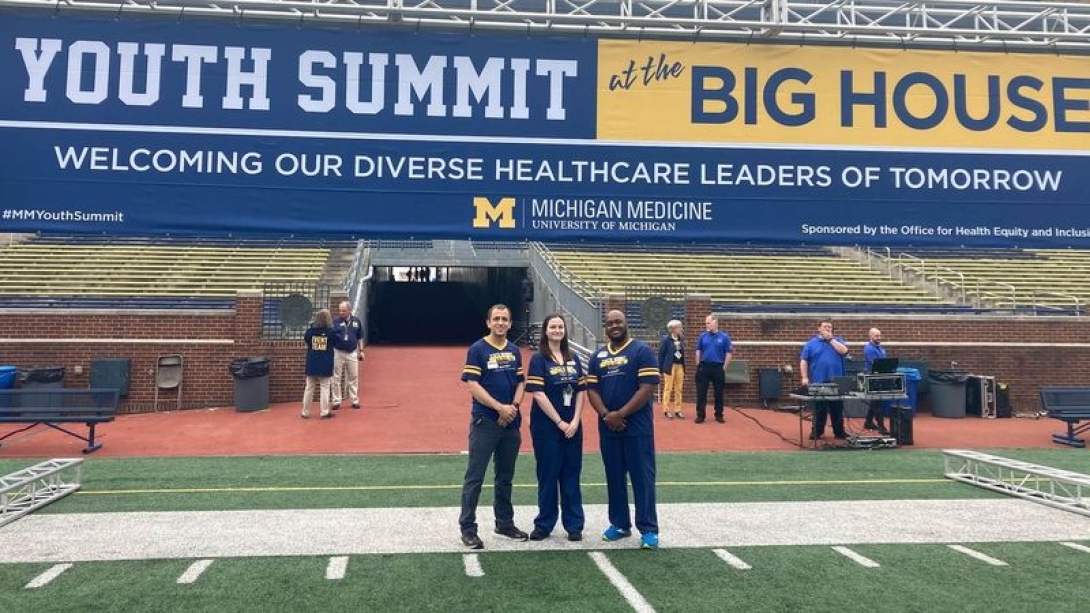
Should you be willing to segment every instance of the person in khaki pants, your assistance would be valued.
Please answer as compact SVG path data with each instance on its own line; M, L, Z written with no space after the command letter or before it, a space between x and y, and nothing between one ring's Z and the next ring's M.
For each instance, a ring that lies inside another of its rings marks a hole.
M332 397L333 409L339 409L343 398L347 397L353 409L360 409L358 392L359 364L364 358L362 335L363 331L362 320L352 315L351 306L348 302L340 302L338 309L338 317L333 321L335 356L334 373L332 387Z
M684 346L684 340L682 336L682 323L678 320L671 320L667 325L668 334L661 339L659 350L659 361L663 384L662 397L662 403L664 414L668 419L679 418L684 418L682 411L682 394L685 369Z

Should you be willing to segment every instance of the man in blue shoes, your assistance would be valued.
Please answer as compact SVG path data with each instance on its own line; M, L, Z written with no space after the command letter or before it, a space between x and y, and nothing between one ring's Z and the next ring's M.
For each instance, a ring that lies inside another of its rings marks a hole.
M591 357L588 370L588 399L600 418L599 427L600 446L606 475L610 526L603 534L603 540L612 541L631 536L632 521L628 504L628 479L631 478L635 509L635 524L641 535L641 546L647 549L657 549L659 542L655 495L656 470L652 413L652 399L659 382L659 366L656 354L645 344L630 337L625 316L621 311L612 310L606 314L605 329L609 342Z

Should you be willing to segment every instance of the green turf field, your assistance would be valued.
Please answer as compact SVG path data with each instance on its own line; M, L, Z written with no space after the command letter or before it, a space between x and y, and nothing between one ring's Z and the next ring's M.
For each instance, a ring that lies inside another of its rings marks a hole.
M77 563L46 585L31 589L24 587L53 565L0 563L0 612L95 611L636 611L585 551L485 551L476 552L484 577L468 577L462 552L350 556L344 578L326 579L329 556L219 558L191 585L176 582L194 560L155 560ZM1090 574L1090 553L1053 542L966 543L1007 564L995 567L939 544L864 544L850 548L879 565L869 569L826 546L731 547L730 553L745 561L750 569L733 569L710 548L606 551L605 556L653 611L1085 611L1084 581ZM407 455L166 459L89 459L84 466L84 490L39 512L45 514L144 511L382 507L456 507L465 457ZM659 456L659 503L856 500L946 500L1002 496L943 479L940 452L885 450L872 452L664 454ZM1090 456L1083 450L996 451L999 455L1090 474ZM587 455L583 476L586 504L604 503L605 491L599 458ZM515 505L536 503L531 454L519 458ZM32 464L33 460L2 460L0 471L5 474ZM1090 547L1090 521L1079 544ZM490 504L490 492L484 492L482 506Z

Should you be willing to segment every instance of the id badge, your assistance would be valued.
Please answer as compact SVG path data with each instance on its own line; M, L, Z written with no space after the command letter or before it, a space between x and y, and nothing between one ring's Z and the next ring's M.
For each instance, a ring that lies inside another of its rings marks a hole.
M563 403L566 408L571 406L574 394L574 391L571 385L567 385L563 390Z

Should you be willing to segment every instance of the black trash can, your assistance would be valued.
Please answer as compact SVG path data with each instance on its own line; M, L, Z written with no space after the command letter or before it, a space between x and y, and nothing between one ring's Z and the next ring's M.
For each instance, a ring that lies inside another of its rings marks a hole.
M21 406L28 406L35 405L47 408L61 408L64 400L58 395L49 393L50 389L64 388L65 367L37 367L19 371L19 387L24 390L41 390L31 395L22 395L21 400Z
M952 370L937 370L933 369L928 372L931 396L932 413L935 417L950 418L964 418L966 414L966 391L968 372Z
M237 411L243 412L257 411L267 409L269 405L269 360L265 357L249 357L233 360L229 367L233 379L234 389L234 402Z

